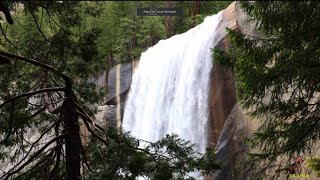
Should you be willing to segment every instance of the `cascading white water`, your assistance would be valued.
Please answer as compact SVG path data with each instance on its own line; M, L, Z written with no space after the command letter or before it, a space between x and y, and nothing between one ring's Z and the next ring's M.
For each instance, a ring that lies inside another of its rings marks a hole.
M146 52L142 53L138 67L134 74L124 113L123 127L126 131L130 131L133 136L137 138L154 142L166 136L164 135L174 133L179 135L183 139L188 140L197 145L197 152L204 153L207 143L208 96L209 86L209 74L212 67L212 54L211 49L215 42L214 38L216 26L220 20L221 12L216 15L206 17L203 23L182 34L176 35L168 39L159 41L156 45L148 49Z

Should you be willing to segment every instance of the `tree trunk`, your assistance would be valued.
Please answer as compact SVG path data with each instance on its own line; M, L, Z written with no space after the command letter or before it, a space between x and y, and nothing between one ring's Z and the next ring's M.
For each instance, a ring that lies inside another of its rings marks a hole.
M78 118L76 113L75 110L75 106L73 98L71 91L66 90L68 91L64 92L66 93L66 99L64 102L64 123L66 136L65 137L66 167L67 180L79 180L81 179L80 168L80 151L81 145L80 134L80 130L78 122Z
M198 9L198 1L196 1L198 0L194 1L194 7L193 20L193 28L195 25L195 16L197 15Z
M166 16L166 26L167 34L167 38L171 37L171 16ZM167 1L166 3L168 8L171 8L172 6L172 2L171 1Z

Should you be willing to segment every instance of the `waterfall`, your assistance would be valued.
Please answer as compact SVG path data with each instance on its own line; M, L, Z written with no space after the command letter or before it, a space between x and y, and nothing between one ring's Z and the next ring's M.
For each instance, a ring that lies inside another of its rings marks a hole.
M126 131L130 131L133 136L137 138L149 141L154 142L162 138L167 134L175 133L185 140L189 140L196 145L197 151L201 153L205 151L207 143L208 96L209 88L210 71L212 67L212 54L211 49L215 42L214 36L216 27L221 18L221 12L216 15L206 17L203 23L182 34L176 35L168 39L159 41L158 43L141 54L139 65L133 76L133 79L127 99L124 114L123 127Z

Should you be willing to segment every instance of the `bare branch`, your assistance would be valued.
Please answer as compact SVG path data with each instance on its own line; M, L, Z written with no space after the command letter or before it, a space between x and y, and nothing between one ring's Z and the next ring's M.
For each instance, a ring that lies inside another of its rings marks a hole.
M7 6L6 4L5 6L5 3L1 1L0 4L0 12L1 10L4 14L6 19L9 24L13 24L13 20L11 14L10 15L10 11Z
M80 115L86 127L91 134L106 145L107 146L108 146L108 142L100 136L95 133L91 128L88 123L89 120L89 122L92 120L88 119L88 117L82 113L78 111L77 110L77 114Z
M65 136L66 135L61 135L59 136L54 138L47 143L39 150L35 153L24 163L18 168L15 170L14 170L17 166L17 165L12 168L6 173L2 176L0 178L8 179L8 178L14 174L19 172L20 171L27 165L33 161L36 157L40 155L42 151L43 151L50 145L59 139ZM22 160L23 161L25 158Z
M30 2L28 0L28 4L30 13L32 16L39 31L43 38L52 45L57 48L60 49L63 47L61 46L60 46L55 43L51 41L46 37L41 29L41 28L33 12L32 11ZM49 22L50 20L50 18L49 11L46 9L47 12L49 17ZM56 23L63 31L68 32L66 31L60 26ZM42 13L43 11L43 7L41 6L39 7L42 7ZM51 19L55 22L52 17ZM42 22L42 19L41 20Z
M11 16L14 20L15 21L25 30L27 30L27 28L22 25L14 16Z
M19 166L27 157L31 152L34 146L42 139L44 135L50 131L54 126L62 120L62 118L61 116L58 120L45 131L41 134L39 138L33 143L29 150L19 163L17 163L13 168L12 167L10 171L8 171L8 173L12 170ZM4 177L4 174L1 178L0 176L0 179ZM61 136L56 136L59 137ZM56 139L55 137L54 139Z
M55 152L56 150L56 160L55 165L51 171L50 176L51 179L54 175L54 174L57 170L59 166L60 162L61 155L62 145L58 146L57 145ZM56 124L54 129L55 133L55 136L59 136L60 135L59 132L59 127L61 120L60 122Z
M46 109L44 106L43 108L42 108L30 116L29 118L32 118L36 116Z
M1 22L0 24L0 28L3 35L7 42L9 42L13 47L17 48L17 46L12 43L8 38L2 27Z
M102 131L105 131L103 130L105 129L100 126L94 123L94 121L86 112L78 103L75 103L75 104L80 111L85 117L86 115L86 117L92 125L93 126L98 129Z
M33 12L32 13L31 5L29 1L27 1L30 13L32 16L39 31L43 38L50 43L53 44L51 41L49 41L42 31L40 26L39 25L35 16Z
M45 7L41 5L38 5L42 8L45 9L49 17L49 19L50 25L51 23L50 19L62 30L65 32L68 32L63 28L62 28L60 24L55 21L47 7Z
M32 170L40 165L45 162L48 158L52 158L53 160L52 156L53 156L55 151L52 151L53 149L50 150L51 152L50 153L40 160L28 170L25 172L24 172L15 178L16 179L18 179L28 173L32 171Z
M63 86L63 81L59 83L60 82L56 81L55 77L56 78L56 76L53 76L56 74L50 75L52 74L48 73L48 77L54 82L52 83L56 83L54 84L58 86ZM61 80L61 79L58 78L56 79L62 81ZM62 97L61 94L60 96Z
M36 104L28 102L29 105L34 106L43 107L41 106L46 106L46 104L41 104L43 103L37 104ZM50 103L49 101L50 106L52 104L57 104L65 100L67 98L63 98L57 101L53 102Z
M66 83L66 86L70 86L71 88L71 79L66 75L61 72L53 67L49 65L42 63L39 61L33 59L29 59L25 57L20 56L5 52L1 51L0 52L0 56L2 56L15 59L18 60L31 64L38 67L41 67L52 72L58 76L64 79Z
M63 105L58 106L57 108L52 105L54 105L54 101L49 94L49 92L44 92L43 94L43 98L45 102L45 105L48 111L52 114L56 114L62 111L62 109ZM44 88L48 88L48 82L47 77L48 79L48 75L46 72L43 78L43 84Z
M8 127L6 136L0 143L1 144L5 143L9 138L11 136L13 123L13 118L14 112L15 102L14 99L11 103L11 107L9 120L8 121L9 127Z
M85 164L88 169L88 170L92 172L92 169L89 164L86 157L85 151L82 144L81 145L81 151L83 158L83 163Z
M9 102L13 101L22 97L30 96L41 93L45 92L64 91L67 89L63 87L64 88L60 87L52 87L50 88L46 88L38 90L25 93L23 93L19 95L5 101L1 104L0 103L0 108L1 108L6 104Z

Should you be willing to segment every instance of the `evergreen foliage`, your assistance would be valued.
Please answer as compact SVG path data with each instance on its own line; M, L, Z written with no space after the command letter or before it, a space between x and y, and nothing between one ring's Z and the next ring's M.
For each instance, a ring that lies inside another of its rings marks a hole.
M108 127L105 132L101 132L100 136L104 136L109 139L107 146L100 141L94 140L88 145L87 150L91 152L88 157L92 171L88 171L85 175L86 178L91 179L135 179L138 177L143 177L149 179L195 179L188 174L194 171L200 171L203 175L207 175L220 168L221 164L216 161L213 149L207 149L207 152L203 155L195 152L194 147L189 141L182 140L176 135L168 135L164 138L154 143L136 139L121 130L112 127Z
M140 54L148 48L156 44L159 40L167 38L177 34L182 33L202 22L205 16L211 15L217 13L231 3L230 1L213 1L209 2L200 0L197 13L194 18L194 2L190 1L170 1L171 5L164 1L137 1L121 2L112 1L103 3L103 11L101 16L96 20L96 24L101 29L102 33L98 41L100 52L108 56L108 61L110 64L114 57L116 63L130 62L130 61L138 59ZM136 8L171 7L181 7L183 10L183 16L174 16L170 17L170 21L166 22L166 16L137 16L136 12ZM168 24L171 28L171 32L168 37Z
M293 157L310 152L315 143L319 142L320 134L320 102L319 98L320 88L320 20L320 3L313 1L258 1L254 2L241 2L241 7L250 17L252 22L256 23L256 30L260 35L256 37L239 33L228 29L228 37L234 47L226 52L215 49L215 61L225 66L232 68L236 76L239 101L243 107L250 109L253 116L264 119L261 128L254 134L252 139L248 141L253 151L249 154L249 167L250 171L258 170L254 167L260 167L258 177L262 175L269 167L276 168L278 172L288 171L288 164ZM279 161L280 156L288 161Z
M306 159L306 163L309 168L316 173L319 178L320 176L320 157L314 157Z

